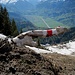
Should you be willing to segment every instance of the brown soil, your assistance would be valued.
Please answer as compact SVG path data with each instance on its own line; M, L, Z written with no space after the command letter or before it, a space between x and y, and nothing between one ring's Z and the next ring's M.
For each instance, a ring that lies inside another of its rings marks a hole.
M59 67L60 69L59 73L57 74L60 75L75 75L75 56L63 55L55 53L50 53L52 54L40 54L43 56L47 59L52 62L52 64Z
M12 45L11 45L6 41L0 41L0 75L75 75L75 59L74 59L75 57L73 56L66 56L58 54L38 54L28 48L24 47L20 47L22 48Z

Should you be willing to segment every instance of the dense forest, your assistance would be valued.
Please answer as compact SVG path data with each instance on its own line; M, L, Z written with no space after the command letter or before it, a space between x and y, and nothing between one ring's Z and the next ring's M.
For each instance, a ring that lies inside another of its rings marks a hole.
M19 34L19 33L17 29L15 20L14 19L10 20L8 12L5 6L4 9L0 4L0 33L4 34L5 35L10 36L8 35L15 36Z

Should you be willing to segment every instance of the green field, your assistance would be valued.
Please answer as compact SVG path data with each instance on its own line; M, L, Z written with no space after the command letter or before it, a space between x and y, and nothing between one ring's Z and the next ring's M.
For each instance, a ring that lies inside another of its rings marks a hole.
M24 15L26 19L27 19L33 24L37 27L43 28L42 27L46 28L51 27L49 28L54 28L58 26L62 26L67 27L67 26L61 23L54 20L50 18L45 17L47 18L40 16L28 15ZM45 21L45 22L44 23L44 21ZM46 26L46 24L47 24L47 25Z

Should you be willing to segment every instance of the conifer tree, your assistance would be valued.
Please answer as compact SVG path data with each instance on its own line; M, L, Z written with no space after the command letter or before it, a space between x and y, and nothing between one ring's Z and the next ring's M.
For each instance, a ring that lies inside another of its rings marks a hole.
M16 26L15 20L13 19L11 24L12 26L12 34L11 32L12 36L15 36L19 34L19 33Z
M4 32L3 31L3 14L2 13L3 9L1 5L0 6L0 33Z
M3 18L3 23L4 29L3 33L6 35L11 35L11 24L8 13L6 8L4 6L3 12L4 13L2 13L4 17Z
M9 35L15 36L19 34L18 30L17 29L16 24L13 18L12 23L10 20L9 15L5 6L4 9L0 4L0 33L4 33L3 34L8 36Z

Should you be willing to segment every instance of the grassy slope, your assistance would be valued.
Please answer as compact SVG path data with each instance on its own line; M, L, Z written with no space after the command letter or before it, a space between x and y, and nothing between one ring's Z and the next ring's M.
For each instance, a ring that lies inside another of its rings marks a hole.
M59 21L64 24L68 25L70 27L74 27L75 25L75 21L74 17L75 19L75 14L73 13L66 13L68 14L63 14L60 16L54 18L54 19Z
M35 26L37 26L37 27L44 27L44 28L47 28L47 26L43 21L42 19L44 19L47 24L49 25L49 27L53 28L58 26L63 26L66 27L66 25L62 24L63 23L58 22L50 18L46 18L41 16L34 16L34 15L25 15L26 19L28 19L29 21L32 22ZM41 19L41 18L43 18Z

